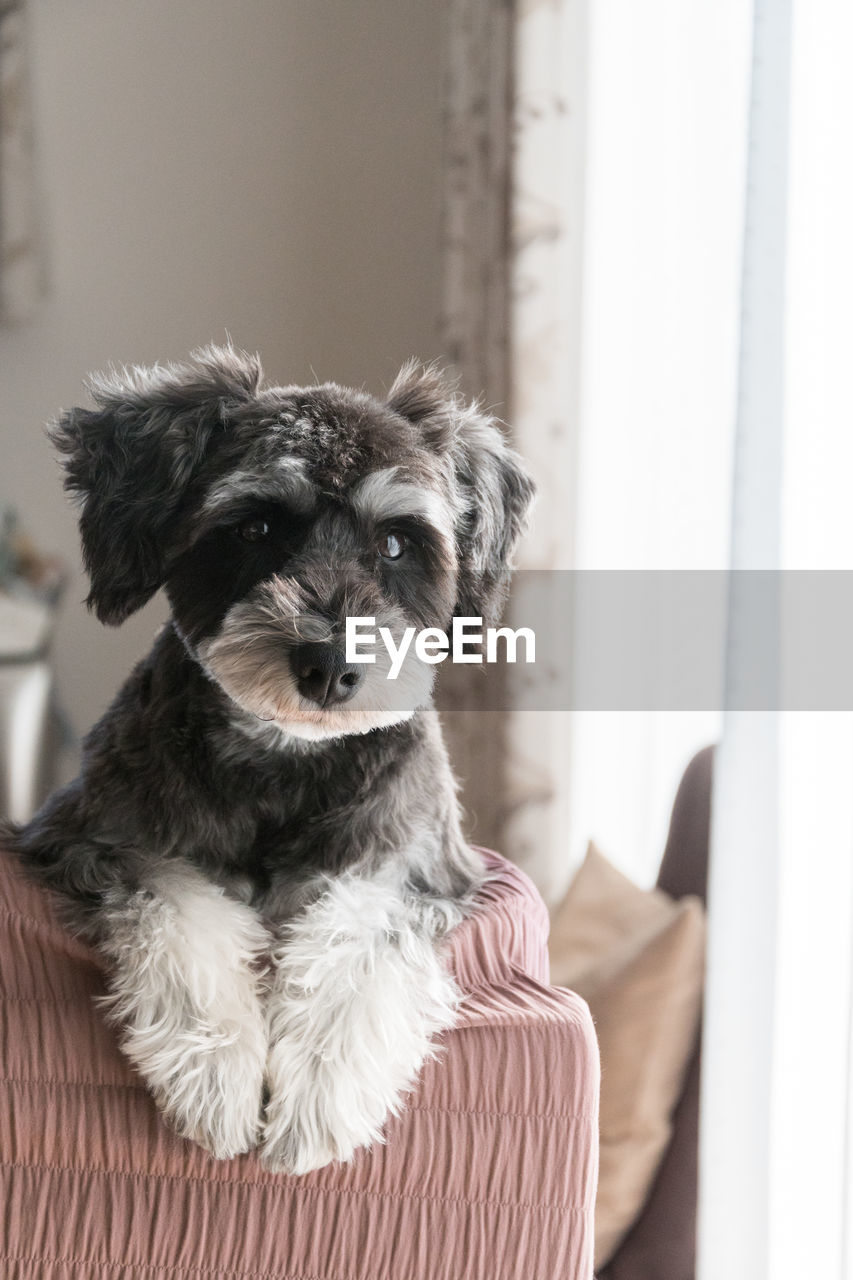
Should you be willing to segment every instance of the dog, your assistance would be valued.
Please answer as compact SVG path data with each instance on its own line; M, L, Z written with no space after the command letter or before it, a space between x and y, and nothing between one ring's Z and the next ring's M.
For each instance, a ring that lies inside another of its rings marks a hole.
M89 379L94 406L62 413L48 429L64 463L66 487L80 502L80 533L91 588L87 603L105 624L118 625L164 587L171 618L85 741L81 776L51 797L31 823L9 830L8 839L30 873L56 893L68 925L99 950L108 977L104 1005L126 1053L174 1130L224 1159L257 1147L268 1168L301 1175L378 1141L388 1115L399 1111L439 1033L453 1026L460 996L442 961L442 940L473 909L485 866L463 837L457 795L432 698L433 666L409 662L393 683L378 652L374 664L347 662L342 639L347 616L370 616L396 636L409 626L446 628L454 615L498 618L514 548L528 521L534 485L492 418L461 398L436 367L405 365L385 400L331 383L307 387L265 385L259 360L231 346L197 350L185 364L123 369Z

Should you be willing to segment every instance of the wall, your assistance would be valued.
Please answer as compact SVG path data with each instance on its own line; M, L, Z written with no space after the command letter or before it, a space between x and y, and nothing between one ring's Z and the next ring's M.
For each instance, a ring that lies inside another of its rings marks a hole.
M31 31L34 96L51 290L35 321L17 330L0 330L0 496L14 499L39 545L62 553L75 570L57 639L56 661L61 697L80 731L103 710L131 663L145 651L165 612L157 600L115 633L102 627L84 611L75 525L40 425L60 408L80 401L84 373L108 364L179 358L194 346L230 334L236 344L260 351L268 374L275 381L350 380L381 392L406 356L438 354L442 5L411 0L373 0L355 6L327 0L182 0L137 0L131 5L102 0L32 0Z

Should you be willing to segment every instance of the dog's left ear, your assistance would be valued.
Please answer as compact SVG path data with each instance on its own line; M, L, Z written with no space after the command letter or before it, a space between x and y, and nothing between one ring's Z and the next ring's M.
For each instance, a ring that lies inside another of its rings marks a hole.
M116 626L150 599L165 580L175 530L189 485L225 424L229 408L255 394L263 375L257 358L229 347L209 347L194 353L187 364L125 369L89 379L88 384L96 409L75 408L60 415L47 429L62 458L66 474L65 486L81 503L80 523L84 560L92 584L87 603L103 622Z
M388 395L389 408L418 426L428 444L449 461L457 508L456 533L459 570L459 590L454 615L481 617L486 625L497 623L508 589L512 559L517 543L528 526L535 496L535 485L518 454L509 446L493 418L481 410L477 404L461 401L452 383L435 366L423 367L413 362L403 367Z

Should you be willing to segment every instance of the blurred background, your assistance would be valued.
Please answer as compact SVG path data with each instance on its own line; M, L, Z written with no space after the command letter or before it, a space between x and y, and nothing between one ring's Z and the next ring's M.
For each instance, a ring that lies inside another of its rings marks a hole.
M342 381L381 394L406 358L439 359L503 419L540 483L536 524L519 557L524 570L579 573L851 570L851 394L848 379L853 208L849 155L853 18L841 0L647 0L418 0L273 0L110 3L106 0L5 0L0 9L0 601L4 785L25 809L49 780L73 777L80 741L167 615L159 599L114 632L87 615L75 520L41 427L60 408L84 402L83 375L111 364L176 360L211 340L257 350L272 382ZM733 587L719 642L718 694L700 705L574 706L547 712L452 711L452 688L443 709L472 835L519 861L566 927L589 839L637 889L703 899L710 848L711 912L703 1074L703 1212L700 1247L704 1280L853 1274L851 1102L853 743L850 706L747 709L735 699L751 628L748 596ZM610 1280L694 1275L696 1138L690 1174L665 1161L688 1085L695 1132L703 924L691 936L692 996L661 1001L657 1026L684 1019L656 1152L599 1261ZM686 878L661 865L675 792L691 756L719 741L712 801L707 754L687 807L694 860ZM652 1239L681 1240L680 1270L619 1255L643 1228ZM605 638L585 630L583 613L567 628L565 661L578 670ZM677 1213L660 1189L665 1169L686 1192ZM809 1121L797 1105L813 1088L817 1060L823 1083ZM607 641L630 649L633 623L626 614ZM784 635L762 665L785 667ZM584 990L568 960L557 977ZM805 1204L821 1229L801 1232Z

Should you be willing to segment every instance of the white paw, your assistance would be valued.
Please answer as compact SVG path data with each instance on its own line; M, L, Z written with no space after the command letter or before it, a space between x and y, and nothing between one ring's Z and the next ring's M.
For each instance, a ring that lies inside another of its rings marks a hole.
M400 1111L406 1094L413 1088L425 1059L434 1052L433 1037L454 1024L458 997L454 984L444 970L431 938L425 934L399 897L372 883L342 877L289 927L286 938L274 955L275 973L267 1005L269 1052L267 1072L268 1099L262 1137L261 1159L273 1170L302 1174L336 1161L349 1161L357 1149L381 1141L386 1118Z
M140 1073L168 1122L182 1135L199 1143L217 1158L229 1158L257 1145L268 1040L255 961L270 940L249 908L226 897L221 891L190 870L168 867L159 872L153 891L140 892L115 904L101 949L111 963L110 994L102 1001L111 1020L121 1027L121 1048Z
M412 1069L395 1073L388 1063L354 1062L348 1053L340 1061L324 1060L304 1043L281 1041L271 1049L267 1078L269 1094L262 1134L261 1159L271 1171L304 1174L334 1161L349 1162L356 1150L382 1140L382 1130L388 1115L398 1113L404 1094L414 1081L422 1061L406 1064Z
M113 996L110 1000L113 1021L120 1017L124 1025L120 1046L143 1078L166 1120L180 1135L197 1142L217 1158L229 1158L256 1146L260 1127L267 1042L260 1000L247 984L237 1001L232 990L229 1010L214 1018L165 1001L159 1008L148 1006L144 1020L135 1009L128 1018Z
M193 1140L218 1159L227 1159L252 1149L257 1145L260 1130L264 1064L256 1045L227 1037L226 1032L202 1045L196 1046L183 1054L173 1074L165 1081L148 1080L158 1106L170 1126L183 1137Z

